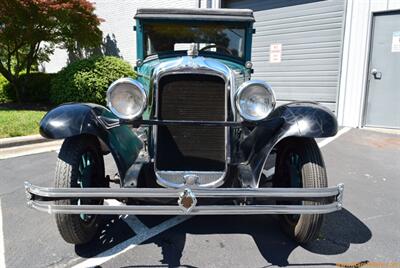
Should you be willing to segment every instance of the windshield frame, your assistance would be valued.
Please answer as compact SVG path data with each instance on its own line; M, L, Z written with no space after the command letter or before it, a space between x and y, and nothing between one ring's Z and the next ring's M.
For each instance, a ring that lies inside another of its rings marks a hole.
M251 59L251 45L252 36L253 32L252 23L248 22L226 21L214 21L182 20L154 19L137 19L136 34L137 32L137 60L145 61L156 58L165 58L177 56L186 56L187 52L183 50L179 51L174 51L166 52L145 56L145 36L144 29L145 25L153 23L162 24L162 23L169 24L199 25L214 24L216 23L225 25L228 27L238 27L244 29L244 41L243 57L231 56L226 54L211 52L213 51L203 51L199 52L199 55L202 56L222 59L223 60L227 60L234 61L238 63L243 64Z

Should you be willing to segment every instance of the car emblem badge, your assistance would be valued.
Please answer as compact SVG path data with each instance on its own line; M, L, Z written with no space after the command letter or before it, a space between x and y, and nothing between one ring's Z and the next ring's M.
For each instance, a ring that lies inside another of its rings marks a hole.
M199 183L199 177L196 175L192 174L188 174L183 177L184 183L184 184L188 186L193 185L195 185Z
M193 192L188 188L187 188L182 191L179 196L178 203L179 207L187 214L188 213L196 206L197 202L197 200Z

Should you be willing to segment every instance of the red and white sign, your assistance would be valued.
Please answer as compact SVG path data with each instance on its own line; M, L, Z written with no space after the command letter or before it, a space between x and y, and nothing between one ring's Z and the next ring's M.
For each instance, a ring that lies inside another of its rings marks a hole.
M282 50L282 44L280 43L272 43L274 44L270 44L270 63L279 63L281 62Z
M400 52L400 31L396 31L398 32L393 32L392 41L392 50L390 51L395 52Z

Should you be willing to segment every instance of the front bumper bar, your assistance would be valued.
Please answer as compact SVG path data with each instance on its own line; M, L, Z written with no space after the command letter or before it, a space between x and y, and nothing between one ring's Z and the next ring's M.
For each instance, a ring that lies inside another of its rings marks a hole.
M37 210L50 213L77 214L109 214L118 215L123 214L146 215L228 215L257 214L321 214L333 212L341 209L344 186L340 184L335 187L323 188L259 188L255 189L227 188L204 188L182 189L147 188L119 188L115 189L109 188L49 188L34 186L26 181L25 186L28 206ZM178 205L120 205L116 206L100 205L59 205L48 201L71 199L133 199L137 198L177 198ZM251 204L231 205L196 205L198 198L215 199L242 199L246 198L280 200L312 200L321 203L314 205L255 205ZM184 197L191 205L185 206L186 202L181 202Z

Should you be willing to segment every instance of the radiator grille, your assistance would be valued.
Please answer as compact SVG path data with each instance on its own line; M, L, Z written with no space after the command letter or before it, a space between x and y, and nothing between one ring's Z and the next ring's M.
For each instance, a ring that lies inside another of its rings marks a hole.
M225 166L225 131L224 127L196 126L159 126L157 134L157 142L156 165L159 170L168 170L215 171L224 170ZM165 120L192 120L225 121L226 97L224 81L218 77L205 75L172 75L164 78L160 81L158 97L158 118Z

